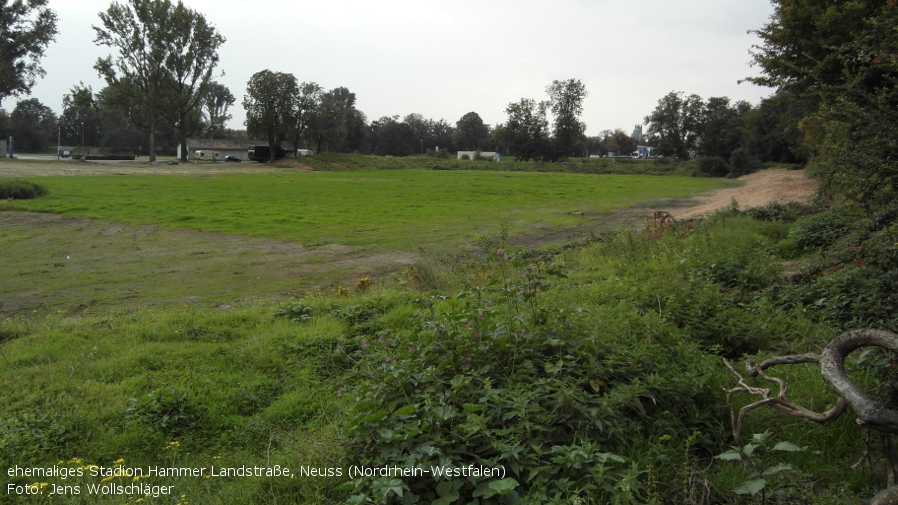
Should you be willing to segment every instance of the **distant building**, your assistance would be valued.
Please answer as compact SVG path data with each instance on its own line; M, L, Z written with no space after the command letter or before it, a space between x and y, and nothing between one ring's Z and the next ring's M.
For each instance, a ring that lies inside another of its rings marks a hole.
M469 159L473 160L478 154L481 158L490 159L496 161L500 161L500 157L499 153L495 152L477 151L457 151L457 159L462 159L464 155Z
M642 158L646 158L651 157L653 149L652 147L648 146L641 145L637 145L636 153L635 153L638 157Z
M634 129L631 135L631 139L632 138L638 143L643 141L643 132L642 125L636 125L635 124Z
M222 160L227 156L235 156L244 161L248 160L248 151L250 146L259 145L267 145L267 141L259 140L221 140L199 139L187 139L188 160L211 160L214 152L215 160ZM181 148L179 144L177 151L178 158L181 158ZM197 152L203 153L203 156L197 157Z

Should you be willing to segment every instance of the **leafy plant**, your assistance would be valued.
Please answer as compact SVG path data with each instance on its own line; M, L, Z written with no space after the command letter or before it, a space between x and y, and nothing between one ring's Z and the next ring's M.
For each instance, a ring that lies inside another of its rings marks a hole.
M0 182L0 199L10 199L19 200L36 198L48 194L47 188L42 185L28 181L20 180L9 180Z

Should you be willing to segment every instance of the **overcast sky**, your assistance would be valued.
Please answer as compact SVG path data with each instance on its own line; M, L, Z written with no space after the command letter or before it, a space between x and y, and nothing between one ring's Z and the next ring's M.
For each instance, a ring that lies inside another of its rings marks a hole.
M750 64L749 48L759 40L746 32L764 26L774 9L768 0L340 0L310 2L291 0L185 0L186 4L205 15L227 40L220 50L219 79L237 99L228 127L242 130L245 114L241 104L251 74L266 69L294 74L298 81L314 81L328 89L343 86L356 94L358 107L371 122L381 117L419 113L428 118L453 123L472 110L492 125L505 121L505 106L522 98L546 99L545 88L552 80L581 79L589 93L582 116L590 136L603 130L621 128L630 133L670 90L704 97L723 96L756 104L772 91L737 81L758 72ZM58 35L42 62L47 74L34 88L31 95L60 114L63 95L81 81L97 91L105 85L93 68L96 58L118 53L114 49L95 45L92 26L100 24L98 14L110 5L110 0L49 0L49 6L59 14ZM9 97L1 104L10 113L18 100Z

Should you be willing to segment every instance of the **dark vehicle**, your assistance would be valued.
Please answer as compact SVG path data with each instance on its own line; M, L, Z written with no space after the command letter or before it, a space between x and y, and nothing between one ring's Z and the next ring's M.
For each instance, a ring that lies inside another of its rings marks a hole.
M238 157L233 155L229 155L224 158L224 161L229 162L241 162L241 159Z
M265 145L261 145L257 146L250 146L248 150L248 159L252 161L261 162L267 162L271 159L270 154L271 152L269 146ZM280 147L275 147L274 160L282 159L287 157L288 153L286 150Z

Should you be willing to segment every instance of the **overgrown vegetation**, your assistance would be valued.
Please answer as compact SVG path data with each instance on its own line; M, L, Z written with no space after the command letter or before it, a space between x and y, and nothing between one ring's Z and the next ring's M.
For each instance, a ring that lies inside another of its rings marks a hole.
M605 234L578 246L533 251L511 248L501 241L483 243L487 256L464 255L441 265L418 263L388 285L364 276L335 294L313 292L284 304L251 303L222 308L184 307L111 313L22 315L0 321L2 386L21 393L1 396L0 458L22 465L112 465L119 457L135 468L161 464L180 467L241 466L316 468L325 477L157 478L154 483L172 485L191 502L400 503L534 503L846 503L884 486L884 476L874 467L848 468L864 451L864 437L849 418L809 433L806 426L783 422L776 413L756 410L745 427L758 435L757 449L738 446L741 456L713 459L733 445L723 390L730 380L720 358L814 351L838 332L862 325L894 327L896 314L886 279L896 271L893 243L874 221L810 206L776 205L761 209L731 210L689 225L662 225ZM805 366L789 371L792 394L814 407L833 401L814 378L815 369ZM358 465L376 469L398 467L467 474L450 478L373 473L353 479L348 470ZM857 364L858 370L888 371L889 357ZM802 261L801 274L782 275L780 261ZM866 372L870 388L890 383L889 375ZM778 451L770 440L789 441L802 451ZM59 483L86 486L99 480L86 476ZM36 481L22 477L10 481L25 486ZM59 503L76 503L80 498L59 496Z
M33 182L21 180L6 180L0 182L0 199L12 200L31 199L46 195L49 191L44 186Z

